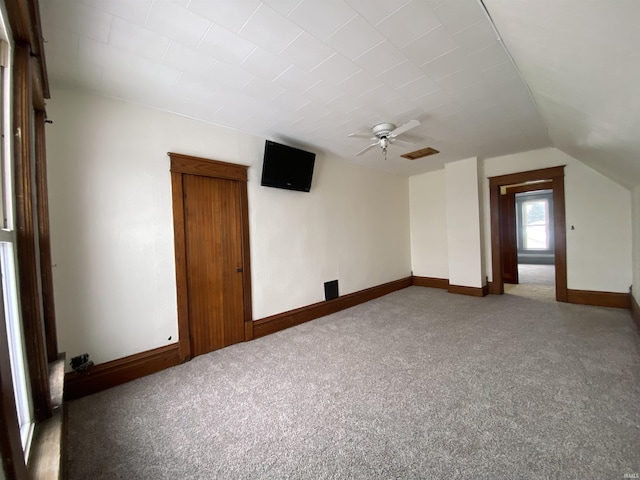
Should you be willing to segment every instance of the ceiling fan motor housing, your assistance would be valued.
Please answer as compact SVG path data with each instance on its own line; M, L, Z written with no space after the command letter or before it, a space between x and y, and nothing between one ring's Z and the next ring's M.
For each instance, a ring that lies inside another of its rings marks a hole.
M395 125L391 123L382 123L373 126L372 129L373 134L378 138L388 137L390 133L396 129Z

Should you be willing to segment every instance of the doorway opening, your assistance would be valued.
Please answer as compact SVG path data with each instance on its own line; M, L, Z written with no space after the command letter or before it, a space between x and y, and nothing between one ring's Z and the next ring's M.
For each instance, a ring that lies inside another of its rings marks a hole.
M550 295L558 301L567 302L565 207L564 206L564 166L493 177L490 178L491 235L493 280L489 286L490 293L501 294L512 289L517 285L520 289L525 285L538 290L541 296Z

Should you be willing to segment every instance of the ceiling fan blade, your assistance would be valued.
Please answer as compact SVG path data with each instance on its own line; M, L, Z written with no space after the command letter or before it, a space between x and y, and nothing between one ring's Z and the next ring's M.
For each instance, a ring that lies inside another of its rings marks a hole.
M399 140L396 138L392 138L391 141L392 144L403 145L412 146L417 144L414 142L403 140Z
M392 131L389 135L389 137L395 137L420 125L420 122L417 120L410 120L410 121L404 124Z
M364 135L366 134L361 134L351 133L353 134L349 134L348 137L353 138L364 138L374 140L377 138L375 137L371 137L371 135L370 134Z
M379 143L377 142L368 146L362 150L355 154L357 155L354 156L358 156L364 153L374 147L378 146Z

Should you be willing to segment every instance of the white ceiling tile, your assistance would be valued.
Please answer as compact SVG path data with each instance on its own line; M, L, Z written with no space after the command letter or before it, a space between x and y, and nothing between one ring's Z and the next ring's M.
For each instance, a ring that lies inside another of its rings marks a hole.
M464 88L454 90L450 90L451 97L461 104L465 106L469 104L479 105L482 100L486 100L482 104L492 103L497 104L497 97L494 89L490 88L488 84L481 80L474 83Z
M151 30L192 48L196 48L211 25L210 21L183 7L171 2L161 1L153 4L146 21L146 27Z
M276 55L258 46L244 61L241 66L243 68L257 75L269 80L273 80L279 76L292 65Z
M339 85L340 89L346 93L353 96L357 96L382 86L382 82L372 75L364 70L361 70L350 77Z
M502 44L496 41L489 46L470 55L469 56L469 65L480 70L486 70L510 62L509 58Z
M469 57L466 52L459 48L457 48L442 55L423 65L422 66L422 70L435 80L438 80L451 74L469 67Z
M395 1L381 0L346 0L346 2L364 18L368 22L372 25L376 25L381 21L410 1L411 0L399 0Z
M107 43L114 16L89 5L72 0L59 0L54 2L42 2L42 15L45 21L55 28L64 29L82 36Z
M235 88L222 87L216 91L210 100L210 105L215 105L221 108L225 106L229 106L245 114L250 110L252 105L255 104L255 99Z
M377 75L407 60L405 56L394 46L390 42L385 41L356 58L354 61L364 69L373 75Z
M458 32L453 37L460 47L469 53L472 53L492 45L497 39L497 35L491 26L488 21L483 20Z
M470 68L457 72L438 80L438 84L445 90L449 92L466 88L481 81L481 78L478 71L471 68Z
M441 24L440 20L434 13L432 9L421 0L411 0L411 1L380 22L376 27L386 38L399 48L403 47L430 31L437 27Z
M206 78L214 85L223 85L227 87L236 88L240 89L246 84L254 78L253 74L237 66L221 61L217 61L211 68L208 73Z
M320 79L325 80L335 85L339 84L358 72L360 68L348 59L338 53L336 53L310 71L312 75Z
M327 46L305 31L283 50L278 54L283 58L301 68L308 71L321 63L334 53L332 49Z
M397 98L378 106L377 109L380 113L393 120L396 125L400 125L409 120L417 116L417 111L414 104L411 102L402 98Z
M95 8L139 25L143 25L152 3L152 0L137 0L133 1L129 0L82 0L82 2Z
M119 72L126 72L131 66L133 59L132 54L113 47L102 42L94 41L86 38L79 46L78 58L81 63L95 63L106 69L115 70Z
M176 90L181 92L182 96L186 99L193 101L199 101L208 100L218 89L214 83L205 78L188 74L183 74L176 84Z
M261 4L248 21L239 32L240 36L274 53L278 53L302 33L302 29L286 18L265 4Z
M242 28L259 6L261 4L260 0L223 1L201 0L191 0L188 6L188 9L208 19L218 25L232 32L237 33Z
M292 65L273 81L284 88L293 92L300 93L306 90L318 82L318 79L306 71L294 65Z
M284 92L284 89L272 82L259 78L254 78L242 87L243 92L254 97L260 102L267 102L274 99Z
M72 58L76 58L78 54L79 44L79 38L77 34L61 29L57 29L46 24L43 24L43 33L47 57L54 55L65 55Z
M109 44L117 48L128 51L137 55L156 60L160 60L163 56L170 42L167 38L140 26L118 18L114 18L109 41Z
M397 89L397 92L409 100L413 100L437 91L441 89L432 79L427 76L422 76L422 77L411 82Z
M296 112L310 103L310 100L301 95L295 93L290 91L285 90L272 102L274 109L280 112Z
M358 14L345 3L341 1L332 0L320 2L316 0L302 0L288 16L294 22L313 35L322 40L324 40Z
M318 101L325 105L335 99L342 95L342 91L330 83L322 80L321 80L303 92L302 95L313 100Z
M381 86L373 90L364 93L359 96L359 98L364 104L369 104L372 109L376 110L379 105L385 104L390 101L401 98L399 94L395 91L389 87L385 85L381 85Z
M435 13L450 33L454 34L480 21L486 21L485 14L478 1L460 0L450 0L434 9Z
M513 64L509 62L480 72L481 76L487 83L495 85L500 84L513 79L520 78L520 76Z
M426 63L452 50L457 46L455 41L444 27L440 26L420 37L400 50L410 59L413 60L416 64L421 65Z
M296 6L301 0L263 0L263 2L269 6L283 15L287 16Z
M362 101L356 97L351 95L343 94L330 102L326 105L332 110L344 114L351 112L362 106Z
M422 108L428 110L429 110L442 105L453 102L452 98L448 94L442 90L437 90L437 91L424 95L415 99L414 102Z
M352 60L385 40L381 34L358 15L331 35L326 41L326 43L348 58Z
M422 104L421 99L415 103L418 103L420 107L424 108L428 114L433 116L437 118L446 117L463 111L463 107L457 102L453 101L435 106L431 107L426 107L428 106Z
M143 80L149 84L172 85L176 83L180 76L181 72L158 62L139 57L135 57L130 70L132 76Z
M167 51L163 59L168 65L179 70L197 75L205 75L216 62L213 58L177 43L172 42Z
M242 38L236 34L217 25L213 25L209 30L198 47L198 50L216 59L222 60L239 66L256 47L256 45Z
M396 89L414 81L424 76L424 72L410 61L406 61L393 67L389 70L378 75L376 77L389 86Z

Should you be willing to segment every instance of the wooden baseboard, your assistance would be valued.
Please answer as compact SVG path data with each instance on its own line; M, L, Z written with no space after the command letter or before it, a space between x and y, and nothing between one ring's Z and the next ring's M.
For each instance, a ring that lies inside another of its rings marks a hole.
M371 300L395 291L403 289L413 285L412 276L401 279L342 296L336 298L331 300L314 304L260 319L255 321L253 325L253 339L258 338L316 319Z
M418 276L412 276L413 285L418 286L443 289L448 289L449 285L449 280L445 278L426 277Z
M620 308L631 309L630 293L621 293L597 291L567 289L567 303Z
M484 297L488 295L488 288L487 284L482 287L474 287L454 285L450 284L448 288L448 293L461 294L471 296L480 297Z
M632 318L638 329L640 332L640 306L630 291L631 314Z
M178 343L176 343L97 365L82 373L70 372L65 375L64 400L72 400L104 390L165 369L180 364Z

